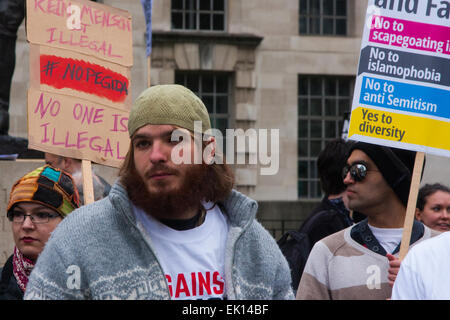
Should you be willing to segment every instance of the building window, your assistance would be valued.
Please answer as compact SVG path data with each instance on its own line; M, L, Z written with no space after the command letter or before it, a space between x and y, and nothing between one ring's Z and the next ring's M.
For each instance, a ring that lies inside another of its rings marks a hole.
M193 91L204 103L207 108L210 118L212 128L219 129L222 133L224 146L223 144L224 149L226 145L225 135L226 137L226 129L231 127L231 115L229 105L230 103L229 74L225 73L197 73L177 71L175 75L175 83L183 85Z
M317 158L319 153L325 146L327 142L341 136L344 117L344 113L351 111L352 95L354 81L354 77L334 76L308 76L300 75L298 81L298 198L311 198L316 199L322 197L322 193L317 170Z
M195 30L218 31L225 31L225 12L226 0L171 0L171 15L172 29L181 30Z
M347 0L299 0L299 33L307 35L347 35Z

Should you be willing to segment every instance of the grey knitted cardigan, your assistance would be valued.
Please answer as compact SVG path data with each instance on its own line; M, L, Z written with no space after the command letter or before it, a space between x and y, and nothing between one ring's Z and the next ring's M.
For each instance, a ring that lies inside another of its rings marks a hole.
M143 227L135 218L130 201L124 188L116 181L108 197L77 209L61 222L53 232L30 277L24 299L171 299L164 274L153 249L151 241ZM272 236L256 221L257 203L234 190L229 198L222 204L230 223L229 233L227 238L225 264L225 278L226 298L231 299L253 299L257 300L270 299L294 299L288 265Z

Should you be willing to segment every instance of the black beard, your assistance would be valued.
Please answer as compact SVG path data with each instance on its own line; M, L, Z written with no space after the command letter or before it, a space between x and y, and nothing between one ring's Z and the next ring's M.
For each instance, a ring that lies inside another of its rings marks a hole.
M142 209L148 214L157 219L183 219L183 213L189 210L198 210L202 206L201 201L205 199L205 188L207 184L205 180L206 174L206 170L205 165L191 165L191 167L187 170L180 187L175 190L165 190L154 192L150 192L141 177L134 169L130 172L122 177L122 183L124 184L130 199L134 205Z

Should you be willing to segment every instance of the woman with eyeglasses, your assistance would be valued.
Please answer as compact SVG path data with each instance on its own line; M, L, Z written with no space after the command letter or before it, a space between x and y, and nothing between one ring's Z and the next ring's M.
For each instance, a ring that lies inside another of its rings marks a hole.
M18 300L23 299L29 277L39 255L42 251L52 232L62 220L66 216L75 209L79 207L79 195L73 179L69 174L59 169L46 165L30 172L18 180L12 188L7 209L7 216L10 221L15 245L13 253L9 258L3 268L0 268L0 300Z
M420 188L417 201L417 206L415 214L415 218L430 228L442 232L450 231L450 188L444 185L437 183L434 184L427 184Z

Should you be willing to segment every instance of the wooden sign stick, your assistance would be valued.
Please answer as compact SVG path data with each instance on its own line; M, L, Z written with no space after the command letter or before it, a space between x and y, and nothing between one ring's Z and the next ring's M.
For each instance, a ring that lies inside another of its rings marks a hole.
M91 161L82 159L82 168L83 186L84 204L89 204L94 202L94 201L93 178L92 173Z
M422 174L423 165L425 156L424 152L416 152L414 168L412 175L412 179L408 201L405 219L402 236L401 244L399 254L399 258L401 262L408 252L415 212L418 192L420 184L420 178Z

